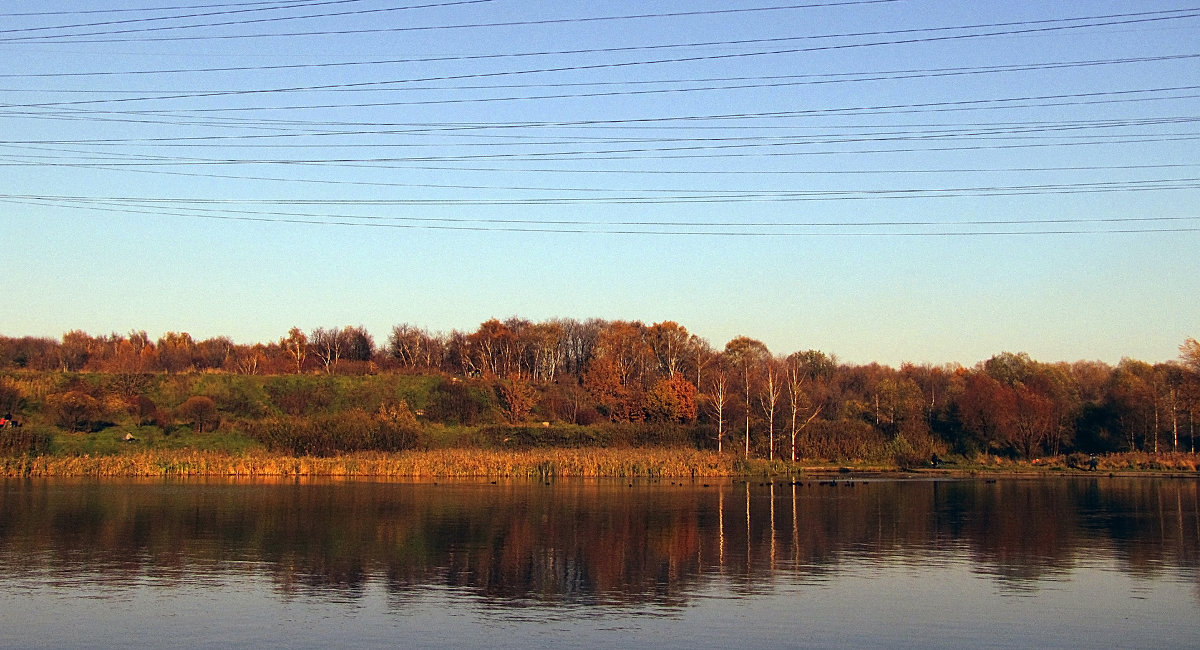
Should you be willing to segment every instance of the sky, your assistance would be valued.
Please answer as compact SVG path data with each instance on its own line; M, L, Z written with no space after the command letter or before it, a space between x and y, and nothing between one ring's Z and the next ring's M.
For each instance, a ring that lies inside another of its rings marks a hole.
M393 325L408 323L436 332L474 329L487 318L674 320L718 348L739 334L759 339L778 355L816 348L851 363L975 363L1007 350L1045 361L1172 360L1186 338L1200 336L1200 2L869 0L458 1L308 0L249 2L190 0L9 0L0 17L0 336L58 336L76 328L95 334L174 331L251 343L278 340L292 327L364 326L383 344Z

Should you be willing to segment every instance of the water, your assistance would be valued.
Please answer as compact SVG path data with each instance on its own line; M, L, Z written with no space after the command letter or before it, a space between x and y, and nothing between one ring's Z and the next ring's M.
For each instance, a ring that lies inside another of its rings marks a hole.
M1200 640L1200 484L1195 479L1098 478L1029 480L775 482L687 481L421 482L76 480L6 480L0 489L0 647L225 647L235 644L295 647L822 647L1197 647Z

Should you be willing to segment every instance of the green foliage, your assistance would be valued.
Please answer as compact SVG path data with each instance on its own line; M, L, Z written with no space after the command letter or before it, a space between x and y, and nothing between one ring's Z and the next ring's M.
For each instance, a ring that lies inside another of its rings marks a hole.
M234 417L255 419L266 416L270 409L270 398L265 390L263 381L259 378L228 374L209 374L197 379L193 387L193 393L205 395L213 399L220 411Z
M493 391L485 382L479 380L467 381L456 378L442 379L434 386L429 394L425 415L428 420L453 425L473 426L490 420L489 413L497 407Z
M271 378L264 387L265 392L269 395L272 403L280 412L292 416L299 416L317 413L325 409L333 400L334 389L331 378L327 376L318 377L304 376L279 376Z
M430 400L430 394L441 381L441 377L397 374L334 378L334 398L332 406L338 410L357 408L370 412L376 410L381 404L397 402L402 402L417 410L425 409Z

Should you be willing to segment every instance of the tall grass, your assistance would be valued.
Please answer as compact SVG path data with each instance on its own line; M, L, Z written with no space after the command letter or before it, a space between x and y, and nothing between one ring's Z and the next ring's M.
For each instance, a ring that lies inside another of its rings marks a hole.
M178 450L139 451L120 455L88 456L28 456L0 459L0 475L9 476L319 476L346 477L473 477L550 479L556 477L611 477L634 478L728 476L740 474L733 465L737 457L687 449L593 449L497 451L470 449L443 449L390 454L371 452L325 457L279 455L256 451L239 454Z

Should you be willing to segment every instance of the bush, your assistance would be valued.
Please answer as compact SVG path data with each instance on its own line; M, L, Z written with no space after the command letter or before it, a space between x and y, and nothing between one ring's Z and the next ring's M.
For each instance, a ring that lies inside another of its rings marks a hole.
M196 432L202 433L206 430L213 431L219 422L219 417L215 401L207 396L192 396L183 402L176 410L175 414L177 418L191 425Z
M24 405L24 400L20 390L15 384L5 380L0 380L0 415L16 413L20 411Z
M86 393L76 390L64 392L47 396L46 401L55 423L59 426L73 432L80 431L91 431L100 418L101 410L99 401Z
M429 405L424 414L431 421L468 426L473 426L482 422L486 413L496 405L492 391L482 382L467 382L457 379L444 379L431 391Z
M299 416L318 412L328 407L333 399L333 388L325 378L299 376L295 377L275 377L264 387L272 402L280 411L288 415Z
M610 446L612 440L608 432L595 428L587 428L570 425L557 425L555 426L491 426L480 428L479 437L483 445L508 449L521 449L547 447L569 447Z
M50 453L52 439L49 433L36 427L26 427L16 427L0 430L0 456L8 456L15 457L27 455L34 456Z
M288 416L275 417L252 424L249 428L249 434L272 451L288 453L299 456L331 456L339 453L363 451L401 451L415 448L419 441L419 430L410 412L405 418L406 406L393 405L381 409L379 413L372 415L360 409L351 409L335 415L324 415L307 418Z
M127 407L130 414L134 419L137 426L153 425L165 429L168 425L168 417L148 396L138 395L128 400Z

